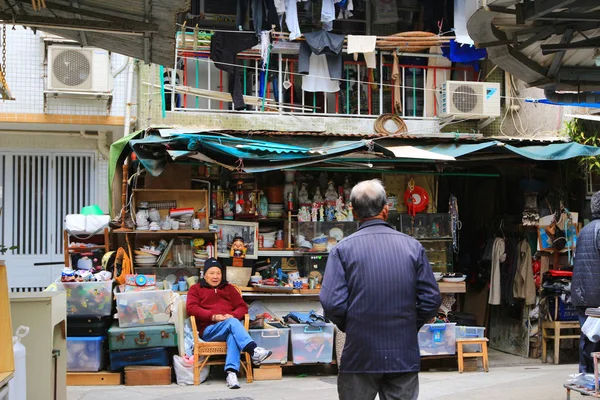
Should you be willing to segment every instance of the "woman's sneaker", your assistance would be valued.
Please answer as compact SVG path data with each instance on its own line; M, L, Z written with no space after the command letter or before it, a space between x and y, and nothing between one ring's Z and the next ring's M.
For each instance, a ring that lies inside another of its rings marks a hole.
M233 389L239 389L240 387L238 380L237 374L234 372L229 371L231 372L228 372L226 380L228 388Z
M255 366L259 366L262 362L270 356L272 355L272 351L266 349L261 347L256 347L254 350L252 357L252 361Z

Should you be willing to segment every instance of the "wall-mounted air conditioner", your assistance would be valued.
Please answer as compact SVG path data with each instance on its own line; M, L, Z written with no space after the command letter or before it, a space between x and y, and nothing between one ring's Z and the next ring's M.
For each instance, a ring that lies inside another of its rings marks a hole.
M109 93L113 91L113 79L111 71L110 57L108 51L98 48L56 45L52 45L48 47L48 61L47 90L51 91L64 92Z
M457 118L480 119L500 116L500 103L501 95L499 83L481 82L451 81L446 81L441 88L441 111L440 116L444 117L451 116L456 116Z

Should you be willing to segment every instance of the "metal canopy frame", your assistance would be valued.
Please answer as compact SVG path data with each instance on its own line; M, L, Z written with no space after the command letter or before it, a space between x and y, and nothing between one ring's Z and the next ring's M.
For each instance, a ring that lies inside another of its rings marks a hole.
M600 48L600 0L515 0L513 6L507 6L505 1L502 7L491 5L487 8L487 12L514 15L516 24L509 26L511 30L503 30L503 26L497 26L492 22L491 35L483 36L486 40L477 43L479 47L498 49L504 47L503 53L496 50L499 66L503 67L501 58L508 56L513 60L512 64L505 60L512 69L507 71L520 78L515 66L520 63L526 71L522 74L531 79L523 79L530 85L552 90L583 91L598 91L600 87L600 68L595 66L565 65L567 51L572 50ZM522 51L537 44L542 51L541 55L552 57L551 62L541 64ZM497 40L490 40L493 36ZM490 57L493 62L495 57Z
M85 0L45 0L45 8L34 8L30 0L0 0L0 23L22 25L34 30L39 29L76 41L83 46L94 46L143 60L147 63L155 63L170 66L175 46L176 18L177 14L188 11L190 6L190 0L171 0L167 1L145 0L105 0L101 1Z

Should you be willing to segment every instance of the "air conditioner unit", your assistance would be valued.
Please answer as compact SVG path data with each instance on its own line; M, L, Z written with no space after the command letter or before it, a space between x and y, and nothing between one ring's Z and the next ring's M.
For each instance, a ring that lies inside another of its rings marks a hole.
M110 57L108 51L100 48L54 45L48 47L48 71L47 90L61 92L104 93L110 93L113 89L113 79L111 71Z
M491 117L499 117L501 112L500 109L500 100L501 96L499 83L481 82L451 81L446 81L441 88L441 111L440 116L444 117L449 116L455 116L459 118L480 119Z

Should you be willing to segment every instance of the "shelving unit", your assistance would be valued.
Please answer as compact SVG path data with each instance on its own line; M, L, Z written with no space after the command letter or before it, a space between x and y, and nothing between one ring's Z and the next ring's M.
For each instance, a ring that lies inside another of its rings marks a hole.
M71 254L78 253L83 253L95 250L101 249L105 251L105 253L110 251L110 231L108 227L104 229L103 233L92 236L86 239L80 239L71 235L64 229L63 233L64 258L66 267L71 266ZM80 247L69 246L71 238L73 238L80 243L92 244L92 246Z

